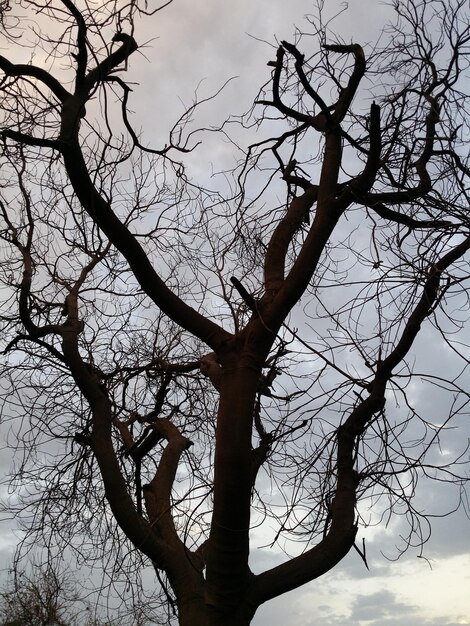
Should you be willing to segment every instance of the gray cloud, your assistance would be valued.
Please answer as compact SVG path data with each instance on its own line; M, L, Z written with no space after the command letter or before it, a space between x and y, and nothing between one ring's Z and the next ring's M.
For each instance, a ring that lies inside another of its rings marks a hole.
M367 595L359 595L356 599L350 615L350 620L363 621L369 621L386 618L392 616L412 614L416 612L417 607L397 601L395 594L387 590L384 590Z

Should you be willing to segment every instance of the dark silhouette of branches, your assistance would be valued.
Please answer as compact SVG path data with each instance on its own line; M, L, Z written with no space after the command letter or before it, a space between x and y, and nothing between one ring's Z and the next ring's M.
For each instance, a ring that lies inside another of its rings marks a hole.
M130 87L134 60L139 51L139 24L161 8L137 2L56 0L47 3L17 2L36 25L24 40L15 10L2 12L2 26L15 53L0 56L2 128L1 181L3 416L13 457L8 508L16 513L26 533L21 547L56 546L92 563L104 559L111 589L125 583L132 587L147 566L157 574L155 597L182 626L247 626L261 603L324 575L355 546L367 567L366 551L357 544L357 528L401 516L409 527L399 551L426 543L431 513L415 505L420 482L445 481L456 489L458 506L465 483L466 442L452 440L450 427L468 413L468 392L463 381L469 361L464 328L468 315L468 258L470 238L468 183L469 51L468 11L464 0L410 0L393 4L397 18L374 47L343 43L326 25L281 42L252 110L217 129L225 140L232 128L234 150L248 131L252 141L229 179L229 192L198 186L182 161L199 148L191 122L206 99L197 99L158 146L147 146L131 109L139 87ZM266 541L296 555L255 576L250 559L250 528L266 528ZM434 411L421 402L416 389L438 392L439 406ZM31 63L29 47L46 51L48 63ZM452 364L443 372L440 353Z

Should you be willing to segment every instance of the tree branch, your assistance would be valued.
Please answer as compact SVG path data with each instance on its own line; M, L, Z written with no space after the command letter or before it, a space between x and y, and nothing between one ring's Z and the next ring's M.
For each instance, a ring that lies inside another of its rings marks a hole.
M91 180L80 148L76 142L71 142L63 152L65 166L71 183L77 196L83 207L93 220L101 229L111 242L121 253L125 257L144 292L151 298L158 307L174 321L203 341L217 352L223 342L231 336L218 325L205 317L185 303L168 288L156 272L141 246L125 225L117 217L110 206L97 191Z
M0 68L8 76L13 76L22 77L27 76L36 79L48 87L51 91L61 103L64 103L70 95L68 91L47 71L31 64L14 64L4 57L0 55Z

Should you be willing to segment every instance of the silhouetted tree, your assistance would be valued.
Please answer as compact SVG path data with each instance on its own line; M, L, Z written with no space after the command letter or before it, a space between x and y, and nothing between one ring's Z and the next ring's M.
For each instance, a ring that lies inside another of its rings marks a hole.
M394 4L397 20L374 48L344 43L312 18L306 39L299 32L293 44L283 40L267 66L271 75L250 113L240 119L240 132L252 129L252 142L234 176L238 191L232 195L196 184L180 162L197 143L188 125L198 102L175 125L164 147L151 148L135 128L131 108L139 88L129 86L141 20L153 19L146 2L52 0L43 4L24 0L3 14L3 28L11 49L0 59L2 124L2 339L4 343L4 414L11 424L9 444L14 448L13 502L31 541L55 542L96 561L103 556L134 583L145 563L153 564L165 591L166 601L181 625L247 626L261 603L315 579L334 567L353 548L359 525L392 516L405 515L410 527L403 547L427 539L427 513L414 509L413 498L419 478L464 484L463 451L441 456L450 420L464 411L470 397L460 378L469 362L465 336L459 334L468 316L468 252L470 247L468 143L468 16L465 0L407 0ZM267 543L304 541L302 552L257 575L250 570L250 528L266 521ZM414 393L417 385L438 390L442 402L448 399L447 416L427 414ZM418 364L414 345L421 332L432 344L427 362ZM439 354L446 349L455 356L455 371L441 371Z
M60 566L53 560L39 564L29 562L25 564L14 561L10 570L8 581L0 591L0 626L155 626L163 622L147 606L134 603L128 612L109 609L100 605L92 589L83 587L63 562ZM100 616L105 612L109 613L109 620Z
M72 626L76 625L99 626L98 622L88 619L86 604L77 592L76 585L69 572L59 571L50 565L44 568L33 565L30 572L13 568L9 582L0 592L0 618L2 626Z

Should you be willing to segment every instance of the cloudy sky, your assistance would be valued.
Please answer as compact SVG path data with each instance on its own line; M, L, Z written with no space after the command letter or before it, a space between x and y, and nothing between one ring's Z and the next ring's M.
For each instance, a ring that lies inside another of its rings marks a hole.
M313 3L306 0L238 0L232 3L225 0L175 0L152 23L152 30L139 29L135 34L140 43L148 39L147 47L132 62L138 98L132 105L142 118L142 128L149 127L154 136L146 135L146 139L159 145L165 142L164 131L192 100L198 84L200 98L209 95L221 87L227 79L235 77L214 104L201 111L201 122L221 122L230 114L240 114L248 109L258 89L269 77L270 71L266 64L271 58L276 39L291 39L296 25L302 29L305 14L314 12ZM425 549L426 560L411 550L397 562L388 561L382 553L393 558L395 554L393 547L399 540L401 520L396 520L387 528L360 531L359 540L366 539L369 571L354 551L332 572L315 582L280 598L261 608L254 621L255 626L313 625L332 626L450 626L470 624L470 522L461 509L452 518L436 519L432 536ZM373 41L392 13L380 0L351 0L347 13L337 18L336 29L345 40L364 44ZM231 146L220 141L204 151L204 159L198 156L202 173L210 171L210 162L220 169L220 163L230 162ZM254 536L255 561L268 567L277 558L277 554L255 547L263 544L262 537ZM423 504L428 498L442 499L442 511L455 495L442 490L420 494ZM6 523L1 539L0 552L9 553L13 542ZM327 3L330 15L340 8L340 4L335 0Z

